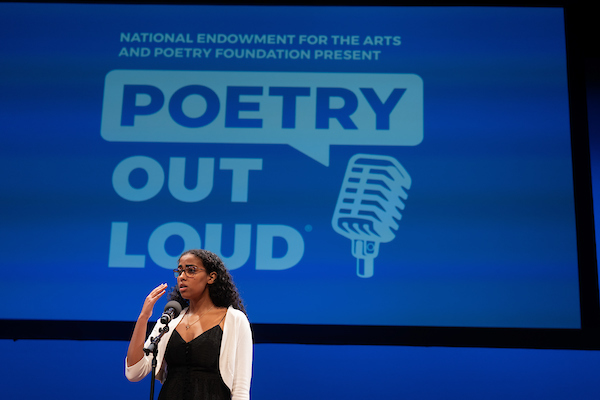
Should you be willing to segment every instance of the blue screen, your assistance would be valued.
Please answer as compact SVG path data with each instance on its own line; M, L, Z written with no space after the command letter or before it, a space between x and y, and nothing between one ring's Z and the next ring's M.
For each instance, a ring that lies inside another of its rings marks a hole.
M219 254L230 269L253 323L464 327L581 328L564 21L562 8L460 7L157 6L2 3L0 7L0 155L1 175L0 275L3 285L1 319L134 321L149 290L163 282L176 284L171 272L180 254L188 248L205 248ZM24 295L40 301L22 302Z

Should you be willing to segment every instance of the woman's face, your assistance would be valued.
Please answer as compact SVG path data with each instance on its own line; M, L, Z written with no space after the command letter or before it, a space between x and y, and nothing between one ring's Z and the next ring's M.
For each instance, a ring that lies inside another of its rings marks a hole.
M180 274L177 280L178 287L181 294L184 299L197 299L201 298L204 292L208 290L207 285L213 283L216 276L215 272L208 274L200 258L192 254L184 254L179 260L178 268L187 271Z

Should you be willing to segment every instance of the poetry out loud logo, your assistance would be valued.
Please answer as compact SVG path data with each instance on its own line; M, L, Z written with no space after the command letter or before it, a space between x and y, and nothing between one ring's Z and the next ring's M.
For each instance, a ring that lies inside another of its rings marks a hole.
M106 141L125 142L276 144L289 145L325 166L329 166L331 145L416 146L423 140L423 82L419 76L412 74L303 73L271 72L127 70L115 70L106 74L101 134ZM358 276L365 277L373 276L373 259L378 255L379 243L391 242L411 183L410 176L397 160L388 156L357 154L349 162L332 222L334 231L352 240L352 253L358 260Z
M349 161L333 217L332 226L336 232L352 240L352 254L357 260L357 275L366 279L374 275L374 260L377 256L379 251L379 244L389 242L395 238L394 231L398 229L398 225L407 195L406 191L411 185L411 179L408 173L396 159L386 156L356 154Z

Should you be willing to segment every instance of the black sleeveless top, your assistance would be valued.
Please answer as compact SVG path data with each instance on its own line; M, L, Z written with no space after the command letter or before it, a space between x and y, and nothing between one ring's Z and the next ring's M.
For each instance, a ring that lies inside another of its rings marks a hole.
M222 379L219 370L219 356L223 332L219 324L186 343L177 330L170 337L165 354L165 360L167 364L167 377L160 392L158 400L231 400L230 391Z

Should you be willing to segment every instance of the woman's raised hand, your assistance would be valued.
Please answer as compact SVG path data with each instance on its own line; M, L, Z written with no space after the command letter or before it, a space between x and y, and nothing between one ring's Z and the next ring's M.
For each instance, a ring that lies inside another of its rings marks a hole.
M149 293L144 302L140 316L148 320L152 315L154 306L158 299L164 295L168 284L164 283L155 288Z
M167 287L166 283L160 285L151 291L146 298L140 314L136 323L128 349L127 356L127 366L129 367L137 363L143 358L144 354L143 348L144 344L144 340L146 333L147 323L152 314L154 306L158 299L163 296Z

